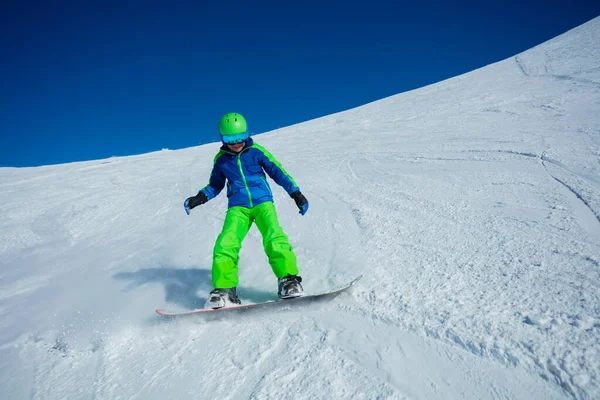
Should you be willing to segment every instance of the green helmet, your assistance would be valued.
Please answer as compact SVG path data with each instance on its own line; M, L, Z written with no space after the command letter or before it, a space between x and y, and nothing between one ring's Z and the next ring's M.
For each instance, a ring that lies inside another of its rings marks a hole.
M226 144L232 144L241 143L248 139L249 135L245 118L241 114L235 113L226 113L221 119L218 127L222 142Z

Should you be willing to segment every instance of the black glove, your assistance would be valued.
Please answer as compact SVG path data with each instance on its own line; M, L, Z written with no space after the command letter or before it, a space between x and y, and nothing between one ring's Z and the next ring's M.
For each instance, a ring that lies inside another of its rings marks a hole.
M207 202L208 201L208 197L207 196L204 192L200 191L196 196L190 197L184 201L184 207L188 216L189 214L189 210L190 210L198 206Z
M300 211L298 212L302 215L303 215L307 212L309 205L308 201L304 195L299 191L296 191L290 195L294 200Z

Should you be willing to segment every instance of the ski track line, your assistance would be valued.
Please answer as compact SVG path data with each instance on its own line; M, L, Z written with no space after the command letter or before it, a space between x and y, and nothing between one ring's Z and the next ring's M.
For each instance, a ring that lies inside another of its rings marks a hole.
M556 177L551 174L550 175L551 177L562 185L575 195L575 197L581 201L589 210L595 217L598 222L600 223L600 218L595 212L589 203L579 192L563 181Z
M567 168L564 168L561 164L548 159L543 153L540 158L543 166L547 174L553 179L560 184L575 196L575 198L579 200L580 204L583 204L589 213L593 216L597 223L593 227L588 224L584 224L592 231L588 232L600 238L600 216L595 211L589 202L585 199L583 195L570 185L550 172L546 164L548 162L558 167L575 176L580 177L578 174L575 174ZM588 212L584 211L574 203L574 209L577 214L579 214L579 218L582 223L588 220L587 216Z
M595 187L600 187L600 179L590 175L583 175L576 172L563 163L546 156L544 151L540 157L542 162L546 162L551 164L566 171L575 176L580 178L585 181L591 182Z
M568 190L585 206L594 217L596 221L600 224L600 216L595 211L589 202L585 198L584 196L571 186L551 173L548 169L546 163L549 163L573 175L586 181L590 181L596 185L600 182L593 177L586 177L574 172L564 164L550 158L545 155L545 151L538 155L534 153L508 150L471 150L468 152L492 152L516 155L531 158L539 159L546 172L549 176ZM586 216L576 210L580 208L575 206L575 210L580 214L580 220L585 221L587 220ZM596 236L600 237L600 226L591 229L596 232Z

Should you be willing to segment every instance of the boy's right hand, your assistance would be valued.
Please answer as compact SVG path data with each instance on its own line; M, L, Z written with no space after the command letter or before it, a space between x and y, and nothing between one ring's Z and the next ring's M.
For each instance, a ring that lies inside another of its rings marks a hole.
M185 200L184 205L185 210L188 216L190 214L190 210L198 206L207 202L208 201L208 197L207 196L204 192L200 191L196 196L190 197Z
M290 195L295 202L300 211L299 212L301 215L305 215L308 209L309 204L308 201L304 195L298 190Z

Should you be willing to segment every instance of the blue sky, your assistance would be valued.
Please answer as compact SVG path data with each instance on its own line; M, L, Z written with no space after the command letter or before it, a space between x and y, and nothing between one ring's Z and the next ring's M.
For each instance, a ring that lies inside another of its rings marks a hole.
M266 1L215 3L200 1L124 1L116 2L25 1L3 6L0 16L0 166L34 166L144 153L164 148L177 149L218 141L216 126L221 115L232 110L246 115L252 133L260 133L355 107L371 101L430 84L512 56L600 15L600 1L415 2L387 1L305 1L298 5Z

